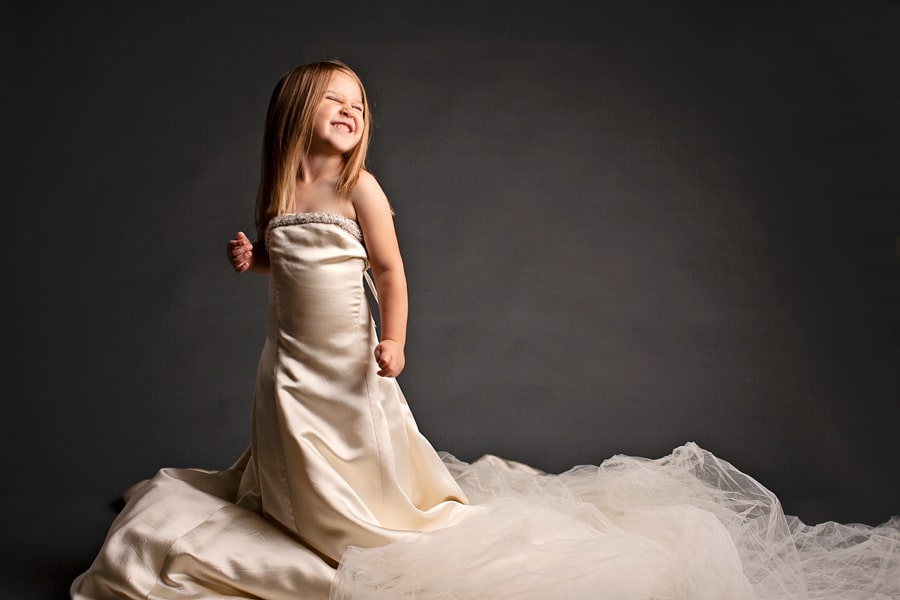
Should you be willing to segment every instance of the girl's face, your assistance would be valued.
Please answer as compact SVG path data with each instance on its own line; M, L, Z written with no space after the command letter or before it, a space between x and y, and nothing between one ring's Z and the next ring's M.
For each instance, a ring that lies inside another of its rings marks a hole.
M360 142L364 128L364 107L361 91L355 80L343 72L335 71L332 75L323 98L320 102L314 121L313 134L313 148L320 151L343 154L351 150Z

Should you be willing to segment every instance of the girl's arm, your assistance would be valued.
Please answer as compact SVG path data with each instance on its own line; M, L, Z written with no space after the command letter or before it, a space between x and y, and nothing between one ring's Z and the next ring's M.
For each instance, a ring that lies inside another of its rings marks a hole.
M396 377L406 365L404 351L408 313L407 285L403 263L394 227L392 210L386 196L375 178L368 172L362 171L351 197L363 235L378 295L381 327L380 341L375 350L375 358L380 368L378 374L385 377Z
M228 241L226 245L226 255L232 267L236 273L242 273L248 270L258 273L264 274L269 272L269 264L268 255L264 247L264 243L262 240L252 243L243 232L239 231L234 239Z

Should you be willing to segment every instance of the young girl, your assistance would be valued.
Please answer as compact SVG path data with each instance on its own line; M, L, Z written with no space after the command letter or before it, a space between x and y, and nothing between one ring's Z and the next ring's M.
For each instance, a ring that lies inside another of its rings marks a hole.
M365 91L355 72L337 60L305 64L286 73L274 88L266 117L261 178L257 203L257 241L255 245L241 232L227 246L235 271L268 272L270 292L268 333L261 355L254 395L250 447L231 469L217 473L168 468L131 490L93 566L72 585L72 598L220 597L327 598L335 567L348 546L380 546L455 523L468 508L466 496L417 426L395 378L403 370L407 309L406 282L389 202L374 176L363 168L372 121ZM364 289L364 275L370 268L379 300L381 335L379 340Z
M406 282L389 202L373 175L364 169L371 122L367 97L358 76L342 62L309 63L286 73L273 92L266 121L255 243L241 232L225 246L233 270L269 274L268 332L260 360L254 397L250 447L232 467L221 472L168 468L128 492L126 505L113 524L96 560L72 585L72 599L138 598L391 599L565 599L707 600L900 597L900 529L895 521L876 528L859 525L808 526L784 515L774 495L750 477L690 442L657 460L615 455L598 466L582 465L556 476L488 454L470 465L436 452L419 431L395 378L403 369L407 311ZM363 286L371 269L382 328L378 338Z
M338 62L317 62L289 71L275 88L268 111L263 147L262 178L257 201L257 249L242 232L227 244L233 267L240 273L249 269L269 272L271 294L269 332L260 363L254 402L251 464L241 484L255 499L253 505L335 565L348 545L376 546L407 537L407 532L441 528L459 517L467 498L418 429L394 377L403 369L407 313L406 281L389 202L374 176L363 168L371 126L369 107L362 83L352 70ZM379 300L381 336L378 340L363 287L364 275L370 267Z

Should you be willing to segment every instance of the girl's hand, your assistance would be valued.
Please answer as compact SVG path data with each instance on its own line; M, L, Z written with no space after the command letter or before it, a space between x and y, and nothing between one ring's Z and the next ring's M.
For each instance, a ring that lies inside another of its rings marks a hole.
M404 369L405 361L403 346L394 340L386 339L377 345L374 351L374 357L380 369L378 375L384 377L396 377Z
M252 242L247 237L244 233L239 231L235 239L229 240L226 245L226 255L229 262L236 273L242 273L252 267L254 262Z

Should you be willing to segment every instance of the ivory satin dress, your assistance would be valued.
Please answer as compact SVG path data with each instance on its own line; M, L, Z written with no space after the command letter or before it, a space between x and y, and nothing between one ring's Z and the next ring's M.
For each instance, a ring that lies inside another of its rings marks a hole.
M579 465L562 474L546 474L527 465L487 455L470 464L435 450L419 430L396 379L379 377L372 353L378 338L363 284L369 264L359 224L340 215L298 212L273 218L265 237L270 259L268 332L257 370L249 448L230 468L220 471L168 467L126 491L126 505L113 522L93 564L71 584L71 600L260 598L270 600L379 599L688 600L823 599L862 600L900 598L900 526L896 519L877 527L850 525L808 526L783 513L776 497L752 478L690 442L658 460L616 455L597 465Z

